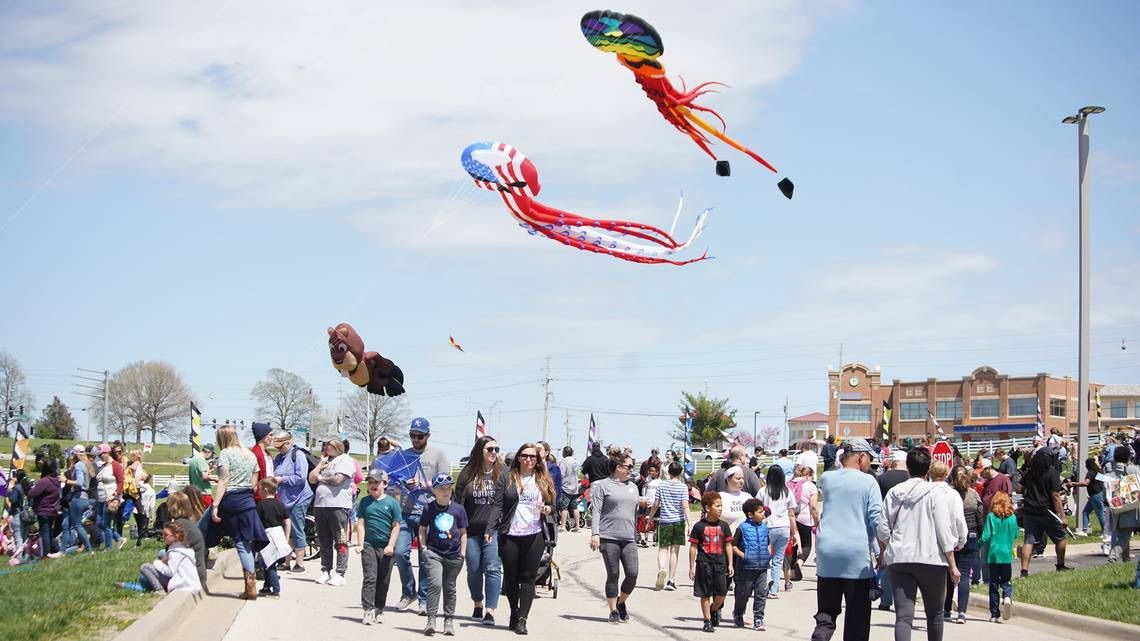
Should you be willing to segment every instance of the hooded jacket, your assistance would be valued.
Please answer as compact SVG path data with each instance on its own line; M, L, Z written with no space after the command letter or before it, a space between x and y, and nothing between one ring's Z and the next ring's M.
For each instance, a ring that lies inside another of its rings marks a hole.
M177 545L169 547L166 563L170 571L170 579L167 585L167 592L185 591L195 593L202 592L202 586L199 576L195 553L192 549L182 545Z
M945 510L947 516L950 521L955 538L954 550L961 549L968 541L969 530L965 518L964 501L961 495L952 487L944 482L931 483L934 487L935 497L939 501L941 509Z
M887 495L884 510L889 534L887 547L884 556L884 564L909 563L948 566L944 554L954 550L958 542L958 531L952 522L945 501L936 489L935 484L916 477L900 484L890 490Z

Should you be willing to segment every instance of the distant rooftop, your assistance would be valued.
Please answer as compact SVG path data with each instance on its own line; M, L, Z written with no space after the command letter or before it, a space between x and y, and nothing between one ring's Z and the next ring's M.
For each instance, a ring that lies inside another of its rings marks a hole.
M1140 396L1140 384L1111 384L1100 387L1100 397L1131 396Z
M809 422L826 423L829 419L828 415L818 412L814 412L805 415L788 419L789 422Z

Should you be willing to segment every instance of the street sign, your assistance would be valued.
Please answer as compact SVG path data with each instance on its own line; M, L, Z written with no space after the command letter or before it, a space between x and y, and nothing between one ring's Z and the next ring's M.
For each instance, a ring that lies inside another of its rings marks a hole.
M931 451L932 460L940 461L949 468L953 466L953 453L950 444L945 441L939 441L934 446Z

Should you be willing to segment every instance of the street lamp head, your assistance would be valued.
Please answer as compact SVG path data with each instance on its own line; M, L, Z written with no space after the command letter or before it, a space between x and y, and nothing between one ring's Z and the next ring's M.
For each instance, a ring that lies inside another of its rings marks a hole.
M1076 116L1067 116L1062 121L1063 124L1076 124L1079 122L1079 118Z
M1105 108L1101 106L1086 106L1079 109L1079 113L1083 115L1091 115L1103 113L1105 110Z

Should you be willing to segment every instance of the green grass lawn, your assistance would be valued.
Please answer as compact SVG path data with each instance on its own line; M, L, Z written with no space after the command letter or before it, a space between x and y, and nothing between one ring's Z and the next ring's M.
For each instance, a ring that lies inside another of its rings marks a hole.
M1136 566L1135 562L1108 564L1091 568L1078 569L1068 572L1042 572L1033 574L1026 578L1013 580L1013 598L1015 603L1022 602L1093 617L1133 624L1140 624L1140 590L1131 589L1135 578ZM988 585L976 586L973 591L988 595Z
M115 586L115 581L132 581L137 578L139 566L154 559L159 543L146 541L140 550L129 544L122 550L72 556L16 567L4 566L0 571L0 602L0 628L25 641L51 641L65 639L107 639L156 605L161 595L128 591Z

